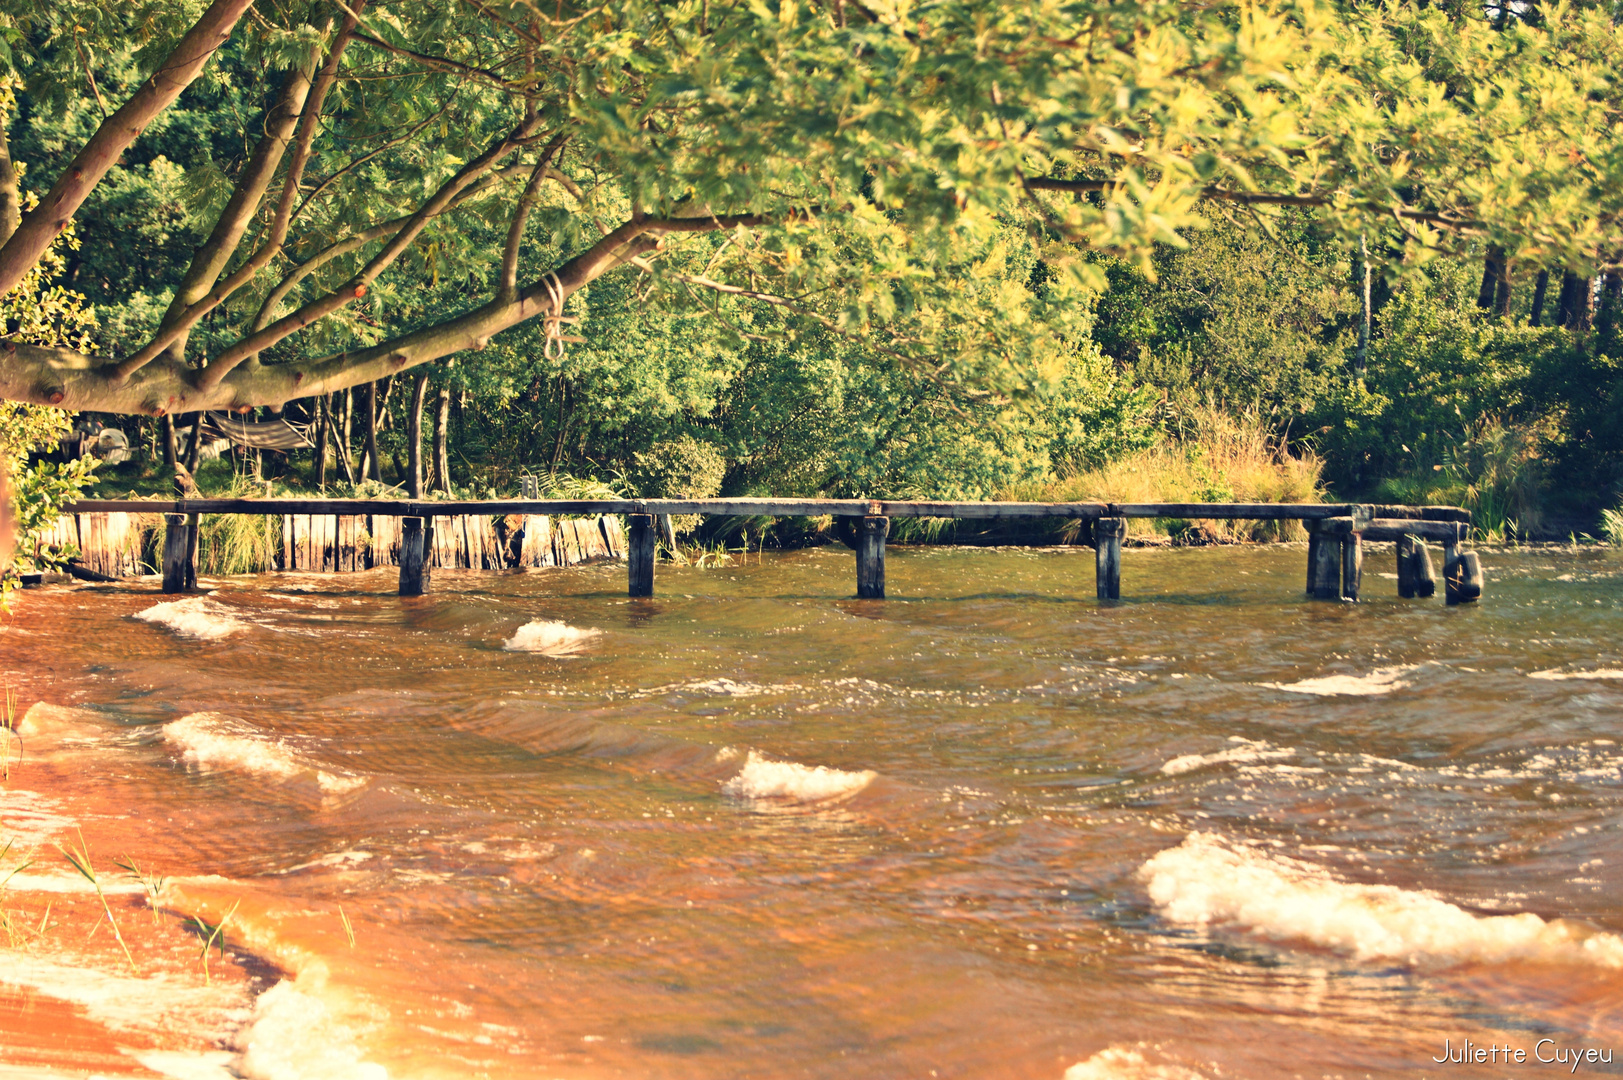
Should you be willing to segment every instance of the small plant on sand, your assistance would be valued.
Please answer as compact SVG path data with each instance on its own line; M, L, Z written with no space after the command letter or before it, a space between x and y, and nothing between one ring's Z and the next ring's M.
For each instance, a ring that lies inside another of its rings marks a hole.
M24 929L14 918L11 912L0 908L0 930L4 931L11 946L15 948L22 939L20 932ZM5 889L14 876L30 865L31 860L23 860L0 876L0 897L3 897ZM0 864L3 864L11 849L13 842L8 840L0 850Z
M115 865L121 868L142 885L148 900L149 907L154 923L159 922L158 905L159 897L167 880L166 876L141 871L134 859L127 855L120 861L115 861Z
M69 848L58 845L58 849L69 862L92 886L103 908L104 914L130 966L132 973L140 974L118 926L93 867L88 845L79 831L79 848Z
M341 905L338 908L338 914L344 929L349 946L353 949L355 946L355 937L352 925Z
M216 925L211 926L200 916L194 916L191 921L202 940L202 946L200 956L206 985L211 985L211 973L209 963L209 950L217 946L220 958L223 962L225 942L224 933L227 924L241 903L238 899Z

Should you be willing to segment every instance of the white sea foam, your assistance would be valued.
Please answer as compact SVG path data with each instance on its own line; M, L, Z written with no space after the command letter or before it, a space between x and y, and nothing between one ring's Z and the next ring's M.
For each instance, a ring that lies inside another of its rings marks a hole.
M1211 765L1225 763L1253 763L1290 757L1296 752L1293 748L1277 748L1264 741L1255 741L1232 735L1229 741L1238 744L1224 750L1206 754L1188 754L1169 760L1161 766L1161 772L1168 775L1178 775Z
M775 799L803 802L820 802L847 797L865 789L878 775L870 770L851 772L820 766L812 767L796 763L768 761L751 750L740 773L724 783L722 789L726 794L753 799Z
M383 1066L365 1061L362 1051L356 1045L354 1031L331 1012L323 998L300 987L297 981L283 980L258 997L251 1022L236 1039L241 1056L236 1065L239 1075L257 1080L387 1080L388 1072Z
M1138 1049L1120 1046L1112 1046L1073 1066L1066 1070L1063 1080L1206 1080L1201 1073L1176 1065L1151 1063Z
M78 1005L95 1021L117 1031L140 1031L187 1035L211 1042L229 1033L248 1016L248 1000L241 988L227 985L209 986L183 975L162 973L140 977L106 971L66 958L57 959L17 949L7 951L3 980L8 984L33 988L50 997Z
M133 617L165 627L183 636L204 640L219 640L245 629L247 624L232 615L228 609L206 597L191 597L181 600L162 603L138 613Z
M1623 679L1623 669L1606 668L1586 671L1576 671L1566 672L1555 670L1543 670L1529 673L1528 678L1552 681L1567 680L1611 679Z
M558 621L536 620L519 627L511 638L505 640L503 646L506 651L528 652L557 657L566 657L580 655L587 651L588 647L601 636L601 630L577 628Z
M1395 961L1422 967L1515 961L1623 968L1623 938L1559 920L1548 921L1532 913L1480 917L1427 893L1389 886L1352 884L1336 880L1320 866L1226 842L1210 834L1193 833L1180 845L1158 853L1139 870L1154 904L1169 921L1190 926L1236 928L1271 940L1304 942L1367 961Z
M336 775L312 766L280 740L260 732L244 722L216 713L203 712L189 715L165 725L162 731L166 740L183 751L183 761L207 769L230 769L279 780L289 780L312 774L324 792L337 794L353 790L366 784L366 778Z
M1364 676L1338 675L1307 679L1292 683L1267 682L1258 685L1288 692L1323 696L1375 696L1410 687L1411 681L1405 677L1416 670L1419 665L1410 665L1377 669Z

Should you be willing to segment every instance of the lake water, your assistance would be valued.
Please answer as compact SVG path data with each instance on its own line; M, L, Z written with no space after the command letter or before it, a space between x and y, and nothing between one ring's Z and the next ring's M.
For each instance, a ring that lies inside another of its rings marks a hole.
M888 601L853 601L853 556L843 547L767 555L722 568L660 567L657 598L627 600L623 563L505 575L436 571L432 596L399 599L390 572L225 579L207 597L165 602L151 583L32 592L0 640L0 677L17 689L31 749L0 794L0 833L42 853L32 887L51 890L43 856L77 824L88 844L166 875L163 919L231 914L225 938L260 997L252 1013L196 1003L221 1052L155 1066L177 1075L286 1077L975 1078L1415 1077L1549 1073L1534 1055L1623 1053L1623 563L1615 552L1486 552L1487 598L1476 607L1398 600L1387 551L1369 554L1361 605L1306 601L1301 547L1125 551L1122 602L1095 602L1091 551L891 548ZM0 980L43 986L71 965L75 938L0 951ZM1522 1066L1437 1064L1466 1042L1525 1050ZM176 968L163 992L180 1025L199 979ZM134 885L113 896L123 925L147 919ZM85 989L77 1005L110 1025L104 999Z

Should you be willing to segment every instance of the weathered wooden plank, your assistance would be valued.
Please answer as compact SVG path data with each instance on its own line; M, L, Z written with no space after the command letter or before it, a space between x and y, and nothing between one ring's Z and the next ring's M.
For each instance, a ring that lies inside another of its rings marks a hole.
M1096 597L1102 600L1116 600L1120 598L1121 541L1125 531L1125 519L1118 517L1099 518L1094 527L1096 558Z
M655 563L657 539L653 515L635 514L628 517L629 528L628 545L628 595L634 597L648 597L654 594Z
M1303 521L1355 516L1359 509L1358 504L1242 503L1164 503L1118 504L1111 503L1108 515L1118 517L1148 517L1261 520L1295 519Z
M1469 512L1451 507L1391 508L1392 514L1378 515L1355 504L1249 503L1147 503L1141 504L980 502L737 498L680 500L482 500L430 502L393 500L195 499L185 500L82 500L67 507L70 512L220 513L291 514L381 514L448 517L469 514L621 515L630 513L750 516L860 516L976 518L1027 517L1096 518L1105 516L1312 520L1340 516L1408 516L1412 510L1423 520L1468 520Z
M856 554L857 597L869 599L883 599L886 595L885 542L888 535L889 520L888 516L872 515L864 517L858 524Z
M626 558L627 547L626 538L619 517L611 515L605 515L599 518L599 527L604 537L610 558ZM667 536L674 551L674 531ZM669 514L663 518L664 523L669 521Z
M1395 541L1405 536L1442 542L1455 535L1459 523L1416 519L1411 520L1377 517L1368 522L1361 530L1365 539L1372 541Z

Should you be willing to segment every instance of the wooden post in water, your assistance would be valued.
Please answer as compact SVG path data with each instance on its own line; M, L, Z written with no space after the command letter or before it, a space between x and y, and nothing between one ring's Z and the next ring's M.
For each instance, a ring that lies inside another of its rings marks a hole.
M186 561L186 579L185 588L190 591L197 587L197 559L200 529L200 514L195 513L187 516L187 533L188 539Z
M420 517L403 517L401 523L399 558L399 596L418 596L426 594L430 591L432 526L425 526L425 520Z
M1316 522L1311 520L1303 523L1308 533L1307 569L1306 578L1306 593L1310 596L1314 595L1315 576L1319 550L1322 542L1318 531Z
M630 530L627 539L627 551L629 586L628 595L632 597L645 597L654 595L654 577L657 536L653 514L628 514L627 519Z
M1428 598L1434 595L1436 590L1436 575L1428 547L1423 541L1415 540L1412 561L1415 595L1424 598Z
M188 526L188 516L179 514L166 514L165 519L166 527L163 554L163 578L162 591L166 594L186 592L189 583L195 585L195 569L189 565L188 556L192 549L192 530Z
M1398 595L1402 598L1413 598L1416 594L1415 554L1417 541L1413 536L1403 535L1396 542L1396 563Z
M1341 595L1343 599L1355 602L1359 599L1361 584L1362 559L1361 535L1356 529L1341 539L1340 550L1342 568Z
M1311 592L1315 599L1337 600L1341 598L1343 586L1343 541L1353 533L1353 519L1349 517L1320 519L1310 526L1317 534L1319 542L1312 550L1314 560L1310 567Z
M1475 601L1481 597L1483 580L1478 554L1474 552L1464 552L1462 548L1470 527L1462 522L1456 525L1456 535L1451 541L1445 542L1443 572L1446 603L1451 606Z
M1120 598L1121 554L1121 543L1125 530L1125 519L1118 517L1102 517L1095 523L1096 573L1096 596L1102 600L1116 600Z
M858 521L856 550L857 598L884 599L886 594L885 555L885 542L888 535L889 518L884 516L867 516Z

